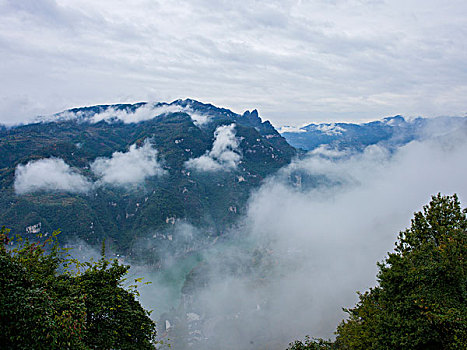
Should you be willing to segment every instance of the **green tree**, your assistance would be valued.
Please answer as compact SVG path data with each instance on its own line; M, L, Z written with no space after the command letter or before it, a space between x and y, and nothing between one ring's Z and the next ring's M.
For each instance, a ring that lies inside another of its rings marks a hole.
M395 249L383 263L379 263L378 286L360 295L360 299L356 307L347 311L350 316L348 320L342 322L337 329L336 347L340 349L466 349L467 339L467 221L466 217L467 209L462 210L457 196L443 196L439 194L432 197L431 203L415 214L410 227L399 234Z
M130 266L121 265L115 260L111 263L103 258L95 264L90 264L87 270L77 278L80 287L86 294L85 304L86 308L86 331L85 338L86 342L91 348L96 349L152 349L155 336L155 323L149 318L150 313L143 309L136 299L137 291L124 289L120 286Z
M379 270L377 286L364 293L359 293L359 300L356 307L344 310L350 315L348 319L341 322L336 331L336 339L333 343L319 339L306 338L305 342L297 341L290 344L289 350L337 349L342 350L382 350L405 349L412 350L467 349L467 221L466 217L467 209L462 209L457 196L443 196L439 194L432 197L429 204L423 207L423 211L415 213L409 228L399 234L394 251L382 263L378 263Z
M121 286L129 267L121 265L116 261L110 262L106 260L104 254L98 262L81 264L71 259L66 250L59 247L56 237L59 232L54 232L51 237L41 243L24 241L20 238L15 241L12 249L9 244L10 240L9 230L1 228L0 235L0 344L9 349L154 349L156 332L154 323L137 300L137 292L135 288L127 290ZM86 268L81 274L69 266L73 264L79 268Z

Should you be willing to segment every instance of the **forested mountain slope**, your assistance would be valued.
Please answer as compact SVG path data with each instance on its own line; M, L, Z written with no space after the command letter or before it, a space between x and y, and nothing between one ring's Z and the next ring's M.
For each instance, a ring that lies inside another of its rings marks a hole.
M55 228L63 231L62 239L78 239L93 244L107 238L119 251L128 251L137 238L150 237L161 240L160 247L175 238L171 230L176 222L185 222L204 229L204 236L213 238L218 235L241 214L250 192L267 176L291 161L296 151L280 135L269 122L263 122L256 110L239 115L229 110L191 100L178 100L171 103L148 103L105 105L72 109L40 120L36 123L0 129L0 222L18 232L52 232Z

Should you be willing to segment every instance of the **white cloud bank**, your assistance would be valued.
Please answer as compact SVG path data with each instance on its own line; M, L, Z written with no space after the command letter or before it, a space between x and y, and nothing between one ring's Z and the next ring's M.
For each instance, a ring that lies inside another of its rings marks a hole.
M97 113L93 114L88 111L80 111L76 112L72 111L65 111L57 114L40 117L37 120L41 122L48 122L68 120L75 120L75 119L88 121L92 123L97 123L101 121L111 122L114 121L120 121L126 124L137 123L152 119L157 116L165 114L190 111L188 108L177 105L160 105L151 103L147 103L137 107L133 110L123 109L119 109L115 107L110 107Z
M207 152L206 154L199 157L188 160L185 164L186 167L195 170L208 172L212 171L227 170L235 169L240 161L241 157L237 150L239 145L239 143L235 135L235 124L230 124L217 127L214 133L215 139L211 151Z
M15 179L14 186L16 194L22 194L44 190L45 191L63 191L77 193L83 193L88 191L92 187L92 183L68 165L62 159L54 158L49 158L29 162L25 165L18 165L15 172Z
M198 113L192 110L189 106L183 107L175 104L171 105L160 105L148 103L139 107L133 111L121 110L114 108L110 108L100 113L95 114L91 118L91 122L96 123L104 120L108 122L115 120L121 121L127 124L134 123L138 123L143 121L150 120L158 116L166 114L181 112L188 114L196 126L200 126L205 124L210 121L210 117L207 115Z
M254 291L258 296L258 302L266 300L272 303L266 318L270 328L285 336L284 343L294 337L302 337L307 334L330 337L344 315L340 309L355 304L357 290L363 291L375 284L376 262L382 260L393 248L398 232L409 226L414 211L418 211L430 201L430 196L439 192L446 194L458 193L465 207L467 203L467 164L464 159L467 152L467 131L463 129L440 138L411 143L401 148L393 155L379 146L369 146L363 154L331 160L315 155L294 163L279 176L270 180L251 201L247 220L251 234L260 244L269 246L277 263L271 283ZM325 177L331 180L313 188L304 186L305 176L315 179ZM289 180L297 171L303 174L302 187L291 186Z
M114 152L111 158L97 158L91 165L91 170L100 178L97 183L101 185L128 186L141 184L146 178L153 176L160 176L166 173L157 159L158 151L152 147L150 142L147 139L142 146L138 148L135 144L130 146L128 152Z
M176 105L165 105L159 106L150 104L146 104L142 106L134 110L135 111L119 110L114 108L110 108L103 112L94 115L91 119L92 123L96 123L103 120L110 121L116 119L122 121L127 124L132 123L136 123L152 119L157 116L170 113L183 112L184 108L180 106Z
M93 123L97 123L101 121L111 122L116 121L120 121L126 124L137 123L149 120L162 115L180 112L188 114L196 126L201 126L209 122L212 118L207 114L202 114L192 109L189 105L184 107L176 104L145 103L140 106L137 106L134 110L126 109L121 109L112 106L94 114L88 111L65 111L57 114L42 116L34 121L45 122L77 120L83 120Z

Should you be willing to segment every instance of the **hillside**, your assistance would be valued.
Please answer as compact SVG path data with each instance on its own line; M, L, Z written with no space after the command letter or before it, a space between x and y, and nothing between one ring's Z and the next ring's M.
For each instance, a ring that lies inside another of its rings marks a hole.
M203 228L202 238L217 237L242 213L250 191L258 186L264 178L290 162L296 151L285 141L269 122L263 122L256 110L239 115L229 110L191 100L178 100L171 103L148 103L104 105L71 109L52 116L42 118L36 123L0 129L0 221L17 232L51 232L59 227L65 234L61 239L71 241L82 240L94 245L106 237L119 252L129 252L131 248L136 249L135 242L143 240L157 241L158 250L183 237L176 237L175 223L182 222Z

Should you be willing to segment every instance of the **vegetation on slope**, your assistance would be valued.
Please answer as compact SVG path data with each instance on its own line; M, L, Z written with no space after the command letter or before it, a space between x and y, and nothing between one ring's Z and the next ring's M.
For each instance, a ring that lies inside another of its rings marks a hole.
M251 191L259 186L263 179L290 162L295 152L268 122L263 122L256 111L242 115L193 100L173 101L172 106L188 107L210 119L208 123L197 125L187 113L178 112L156 115L151 119L133 123L125 123L117 119L94 122L79 115L92 116L112 110L132 112L143 104L83 107L64 112L76 118L57 118L52 121L18 126L0 130L0 221L16 232L24 234L28 227L40 224L40 232L46 233L60 227L64 233L59 239L73 243L84 241L92 245L97 245L105 238L109 245L121 253L128 255L140 241L154 242L154 232L170 230L175 221L184 221L204 229L207 237L221 235L243 212ZM89 165L99 157L110 158L114 152L127 152L131 144L140 146L149 139L158 153L158 160L166 172L163 177L151 176L137 187L127 187L107 185L95 188L88 193L73 193L62 190L47 191L43 190L17 194L14 189L15 171L19 165L24 165L36 160L54 158L61 159L75 171L90 180L97 180ZM235 131L239 143L238 152L242 154L241 162L236 169L206 173L187 169L185 165L186 161L203 155L212 148L216 127L236 124ZM155 251L155 264L159 260ZM168 242L156 242L162 245Z

